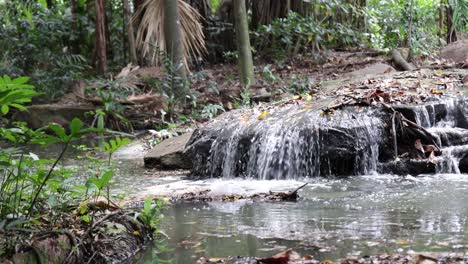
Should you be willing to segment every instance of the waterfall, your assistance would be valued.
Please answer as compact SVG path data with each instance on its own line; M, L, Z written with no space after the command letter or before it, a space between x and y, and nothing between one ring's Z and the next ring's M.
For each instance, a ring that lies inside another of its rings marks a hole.
M457 127L457 117L460 113L457 104L461 101L456 99L448 99L443 102L444 111L445 115L439 120L436 119L435 112L435 108L434 104L420 106L415 110L416 122L422 126L426 127L437 139L439 146L441 146L441 155L437 158L436 171L438 173L449 173L460 174L459 162L465 157L468 150L468 130Z
M399 111L409 119L419 124L432 134L441 148L436 158L429 160L411 156L416 150L413 145L416 140L421 139L419 134L410 135L411 137L398 139L398 149L403 155L401 159L395 160L393 142L393 135L391 131L391 115L382 108L360 108L350 107L327 114L322 113L323 106L291 104L280 106L230 111L194 133L187 151L193 162L192 175L203 177L221 177L226 178L243 177L267 180L274 179L296 179L320 176L342 176L371 174L377 171L381 173L413 174L434 172L443 173L459 173L468 170L468 160L464 158L468 150L468 121L467 117L468 107L463 99L447 99L430 102L419 106L396 105L395 109ZM404 138L408 135L398 135Z
M261 121L258 117L261 112L253 112L245 111L225 120L213 134L215 139L211 141L209 154L199 156L194 168L195 172L206 176L230 178L235 177L248 177L260 179L293 179L308 177L352 174L356 175L373 173L377 169L379 152L379 146L383 124L380 118L374 116L373 112L362 113L353 111L337 113L332 115L322 115L319 110L305 109L298 106L292 106L285 109L273 110Z

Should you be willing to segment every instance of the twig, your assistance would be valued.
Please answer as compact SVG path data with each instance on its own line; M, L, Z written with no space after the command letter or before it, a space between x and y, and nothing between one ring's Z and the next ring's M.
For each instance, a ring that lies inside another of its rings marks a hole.
M394 112L392 118L392 127L393 141L394 145L395 159L399 158L398 157L398 150L397 143L396 126L395 122L396 114L398 113Z
M289 193L292 194L299 192L298 191L308 185L308 183L306 183L304 184L293 191Z
M423 132L432 142L439 152L440 150L440 145L439 147L432 133L431 133L421 126L412 121L408 119L400 112L396 110L391 106L387 104L382 102L382 104L386 109L390 110L394 113L398 113L400 117L401 120L405 122L411 127L415 128Z

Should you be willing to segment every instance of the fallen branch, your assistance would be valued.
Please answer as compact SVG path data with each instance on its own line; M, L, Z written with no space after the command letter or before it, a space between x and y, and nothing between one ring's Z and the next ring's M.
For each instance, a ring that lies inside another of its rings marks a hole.
M147 104L157 102L162 102L162 100L161 96L152 94L146 94L142 95L133 95L124 100L114 100L118 103L122 105L130 105L143 104ZM74 93L75 96L81 100L91 103L95 105L102 105L105 103L104 102L101 98L97 97L87 98L80 95L76 93Z
M408 119L400 112L396 110L391 106L385 103L381 104L388 110L392 111L392 113L398 115L400 119L408 125L408 127L412 128L418 131L425 137L427 141L431 141L432 144L436 147L437 151L440 151L440 147L432 134L423 127L412 121Z

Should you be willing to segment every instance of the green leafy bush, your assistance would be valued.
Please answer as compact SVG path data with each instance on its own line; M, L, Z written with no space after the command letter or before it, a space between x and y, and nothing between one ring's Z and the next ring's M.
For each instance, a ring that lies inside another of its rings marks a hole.
M69 86L70 82L81 77L88 69L88 63L86 58L78 54L73 54L71 50L71 42L78 38L72 29L71 14L65 10L51 10L38 3L27 4L15 1L15 2L0 4L0 23L2 27L0 31L0 49L2 53L0 59L0 75L7 74L14 77L27 75L31 77L31 81L36 87L39 92L44 92L48 100L53 100L64 94Z

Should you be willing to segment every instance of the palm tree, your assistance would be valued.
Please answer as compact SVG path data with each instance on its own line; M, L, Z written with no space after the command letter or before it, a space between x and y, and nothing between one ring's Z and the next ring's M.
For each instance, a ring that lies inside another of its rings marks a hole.
M153 64L159 64L161 60L159 51L174 58L180 57L171 53L173 47L178 41L169 40L168 38L178 37L165 30L169 26L168 23L176 22L177 18L173 17L174 12L165 19L166 10L175 10L169 6L164 6L168 3L171 4L176 1L170 2L163 0L144 0L133 17L140 19L136 39L136 43L141 52L142 56L151 55L150 62ZM206 53L203 28L200 22L201 18L200 14L188 4L182 0L178 0L177 12L179 16L180 24L180 41L183 47L178 51L182 52L182 62L187 70L190 57L195 58L202 56Z

